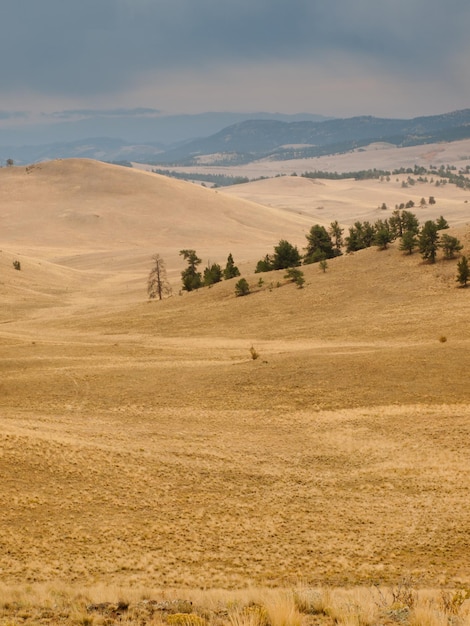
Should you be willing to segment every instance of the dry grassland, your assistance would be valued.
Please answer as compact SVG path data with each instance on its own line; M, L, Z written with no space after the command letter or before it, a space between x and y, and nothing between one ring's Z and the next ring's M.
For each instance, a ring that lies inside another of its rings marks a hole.
M258 276L245 274L254 292L246 298L234 298L234 280L160 302L145 302L146 271L136 264L123 278L109 266L106 248L83 248L72 265L64 242L60 264L48 257L61 251L39 235L21 248L3 242L0 257L0 568L3 585L0 614L5 623L70 623L113 623L112 608L86 612L87 602L128 600L138 613L121 617L130 623L217 624L277 626L276 617L263 618L275 600L225 592L217 599L197 595L194 589L297 586L301 581L313 596L303 604L289 600L295 612L278 626L315 623L385 623L396 618L385 612L406 609L409 623L424 623L416 611L428 612L428 623L444 623L451 611L438 592L432 601L425 595L411 608L369 587L362 600L330 598L328 612L311 608L324 594L312 587L383 584L385 594L410 575L418 587L469 587L470 467L468 448L470 425L470 290L456 288L456 261L425 265L417 255L403 256L394 244L388 251L367 250L330 261L325 274L315 266L305 266L305 289L286 283L281 272L264 275L265 285L257 287ZM195 601L194 617L168 618L167 612L137 603L158 595L157 600L182 597ZM470 254L470 231L467 225L452 229ZM264 609L253 617L246 608L252 600ZM469 623L464 604L458 606L461 623ZM11 269L20 249L23 270ZM254 346L261 357L253 361L249 347ZM29 584L29 600L18 588ZM169 589L186 589L172 596Z
M204 156L198 165L187 167L174 167L176 171L191 173L211 173L238 176L245 176L251 179L263 176L272 177L279 175L290 175L294 172L300 174L306 171L348 172L374 168L392 171L401 167L412 168L416 165L425 166L453 165L459 168L464 168L468 163L470 156L470 139L465 139L460 141L450 142L442 142L399 148L392 144L384 142L377 142L363 148L356 149L346 153L311 158L297 159L290 159L285 161L273 160L268 157L242 165L215 166L213 163L220 159L222 155L213 155L211 165L211 156ZM134 167L150 171L156 166L133 163Z

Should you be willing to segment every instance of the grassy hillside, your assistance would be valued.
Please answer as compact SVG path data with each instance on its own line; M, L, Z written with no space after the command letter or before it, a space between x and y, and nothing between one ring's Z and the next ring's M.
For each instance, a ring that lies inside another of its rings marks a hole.
M470 586L468 558L470 475L466 442L470 433L470 338L468 327L470 289L456 288L456 260L425 265L417 254L403 256L395 243L385 252L372 248L331 260L324 274L317 265L305 266L305 288L286 283L283 271L264 274L261 287L250 260L244 273L253 291L247 297L235 298L233 280L157 302L145 300L146 271L136 265L127 276L135 281L127 290L119 269L98 267L110 250L81 249L68 256L67 249L31 235L22 248L0 254L2 309L0 315L0 565L4 585L67 583L74 586L162 589L241 588L254 585L285 586L301 581L309 585L395 584L411 574L420 586ZM470 255L470 229L463 225L448 231L459 237ZM41 243L45 257L55 251L56 263L39 258ZM20 258L22 271L13 270L12 261ZM260 358L251 358L252 345Z

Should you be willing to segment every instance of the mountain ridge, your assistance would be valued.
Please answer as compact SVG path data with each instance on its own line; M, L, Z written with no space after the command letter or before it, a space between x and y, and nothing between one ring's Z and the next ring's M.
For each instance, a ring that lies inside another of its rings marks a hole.
M5 161L10 158L22 164L54 159L82 157L130 165L132 161L159 165L196 165L203 156L215 155L214 164L221 165L247 163L264 158L275 160L288 160L344 153L377 142L386 142L401 147L441 141L454 141L470 137L470 108L437 115L416 117L409 119L383 118L367 115L337 119L285 121L297 117L278 114L256 114L219 129L211 134L203 135L204 130L215 127L216 120L209 124L210 113L200 119L195 115L192 127L193 136L182 130L178 135L174 129L173 136L179 138L170 145L156 139L157 132L147 133L145 141L140 136L135 138L97 135L37 145L11 146L0 146L0 157ZM184 116L174 116L168 118L174 126L189 124ZM220 123L226 118L214 113ZM156 124L156 120L147 120L148 125ZM195 139L196 128L200 131Z

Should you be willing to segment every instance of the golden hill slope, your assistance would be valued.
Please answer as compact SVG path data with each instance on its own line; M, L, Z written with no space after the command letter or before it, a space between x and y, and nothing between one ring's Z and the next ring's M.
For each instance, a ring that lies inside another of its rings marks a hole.
M394 247L384 252L371 249L331 261L325 274L316 266L305 267L306 288L284 284L283 272L265 275L261 291L235 299L232 281L163 301L110 309L102 301L43 308L2 325L0 499L0 564L6 582L67 580L76 583L192 587L286 584L299 579L317 584L336 583L393 582L412 572L424 584L469 584L467 542L469 527L470 470L466 442L470 433L468 290L455 288L455 261L424 266L416 255L407 258ZM251 344L261 354L255 361L249 356ZM469 231L459 232L470 252ZM256 292L259 275L247 278Z
M328 226L334 219L347 227L357 220L368 220L372 222L390 217L396 205L405 204L411 200L416 204L413 209L421 223L444 214L451 225L461 225L470 223L470 192L449 184L444 187L436 187L434 183L417 183L403 188L402 183L408 179L406 175L392 176L390 180L342 180L310 179L298 176L287 176L255 181L249 183L223 188L222 193L270 206L301 213L311 218L312 223L319 223ZM420 206L421 197L428 201L430 195L435 198L437 204ZM387 210L381 210L383 203L387 205Z
M73 159L43 163L32 166L0 169L0 192L1 240L3 247L18 245L68 251L94 251L147 248L167 252L189 247L199 249L206 254L226 254L232 249L242 256L251 255L254 250L260 251L283 234L295 239L301 239L308 222L303 216L288 214L276 208L264 207L222 195L214 191L149 173L87 160Z
M115 244L102 233L104 252L84 238L67 268L38 259L61 250L50 238L55 231L71 237L75 231L39 224L37 242L25 240L25 248L37 248L37 258L21 255L22 271L11 268L17 253L0 253L2 311L0 330L0 564L4 583L47 581L157 587L224 587L262 584L395 582L411 572L423 584L470 584L468 561L470 478L467 443L470 432L470 336L469 332L470 290L455 287L456 260L424 265L418 255L404 256L394 243L386 252L373 248L329 261L325 274L316 265L303 267L307 283L302 291L284 281L284 272L257 275L245 273L254 293L236 299L233 280L159 302L146 302L145 273L130 252L104 248ZM53 187L48 176L44 187L66 199L66 182L59 173ZM470 255L470 229L461 226L450 231L461 239ZM158 177L139 175L125 180L151 186L150 198ZM53 221L58 219L58 201L49 206L43 193L44 210ZM111 215L115 202L102 191L95 195ZM103 166L103 175L112 172L116 186L127 171ZM176 186L187 195L186 218L194 198L192 186ZM258 228L242 245L261 245ZM225 241L209 224L215 247ZM134 266L122 277L125 259ZM104 258L108 263L106 271L96 272ZM201 198L220 198L203 190ZM250 346L260 354L252 360ZM271 251L275 238L262 251ZM79 168L95 165L78 161ZM30 211L24 202L17 210Z

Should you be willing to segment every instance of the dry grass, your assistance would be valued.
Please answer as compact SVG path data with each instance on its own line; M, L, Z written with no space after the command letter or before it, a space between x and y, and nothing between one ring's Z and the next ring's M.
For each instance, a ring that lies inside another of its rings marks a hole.
M451 624L470 625L470 607L464 603L455 608L447 606L438 591L425 589L415 590L416 601L412 606L395 601L393 588L362 587L353 589L335 588L303 588L302 593L317 599L299 607L296 603L299 589L271 589L253 588L246 592L210 591L192 591L180 592L143 589L137 590L122 589L118 597L114 590L102 589L99 595L93 588L75 588L36 585L28 588L13 587L0 589L0 622L1 626L27 624L69 624L96 625L127 624L134 626L145 624L164 626L330 626L335 624L361 626L391 625L398 623L413 626L444 626Z
M455 262L424 265L417 255L403 256L394 245L382 253L372 249L331 260L326 274L305 266L306 287L300 291L275 272L258 291L245 298L235 298L233 280L161 302L146 303L145 270L132 269L143 285L125 290L120 276L100 266L104 257L99 253L94 268L77 259L73 268L43 260L28 250L0 253L2 308L0 312L0 551L2 623L110 623L122 602L131 604L120 621L201 625L296 626L321 623L368 624L393 622L397 616L416 623L438 620L451 613L468 624L467 601L454 594L470 586L468 559L470 472L467 445L470 427L468 291L455 288ZM181 599L193 600L194 611L173 610L174 618L139 601ZM413 604L397 586L404 576L413 575L417 597ZM87 604L111 602L108 612L87 612ZM454 231L470 251L470 232L463 226ZM423 587L447 588L451 594L424 596ZM11 258L21 258L21 272L12 269ZM209 587L235 590L208 593ZM272 593L258 587L284 588ZM282 287L270 290L271 279ZM262 356L253 360L250 347Z

